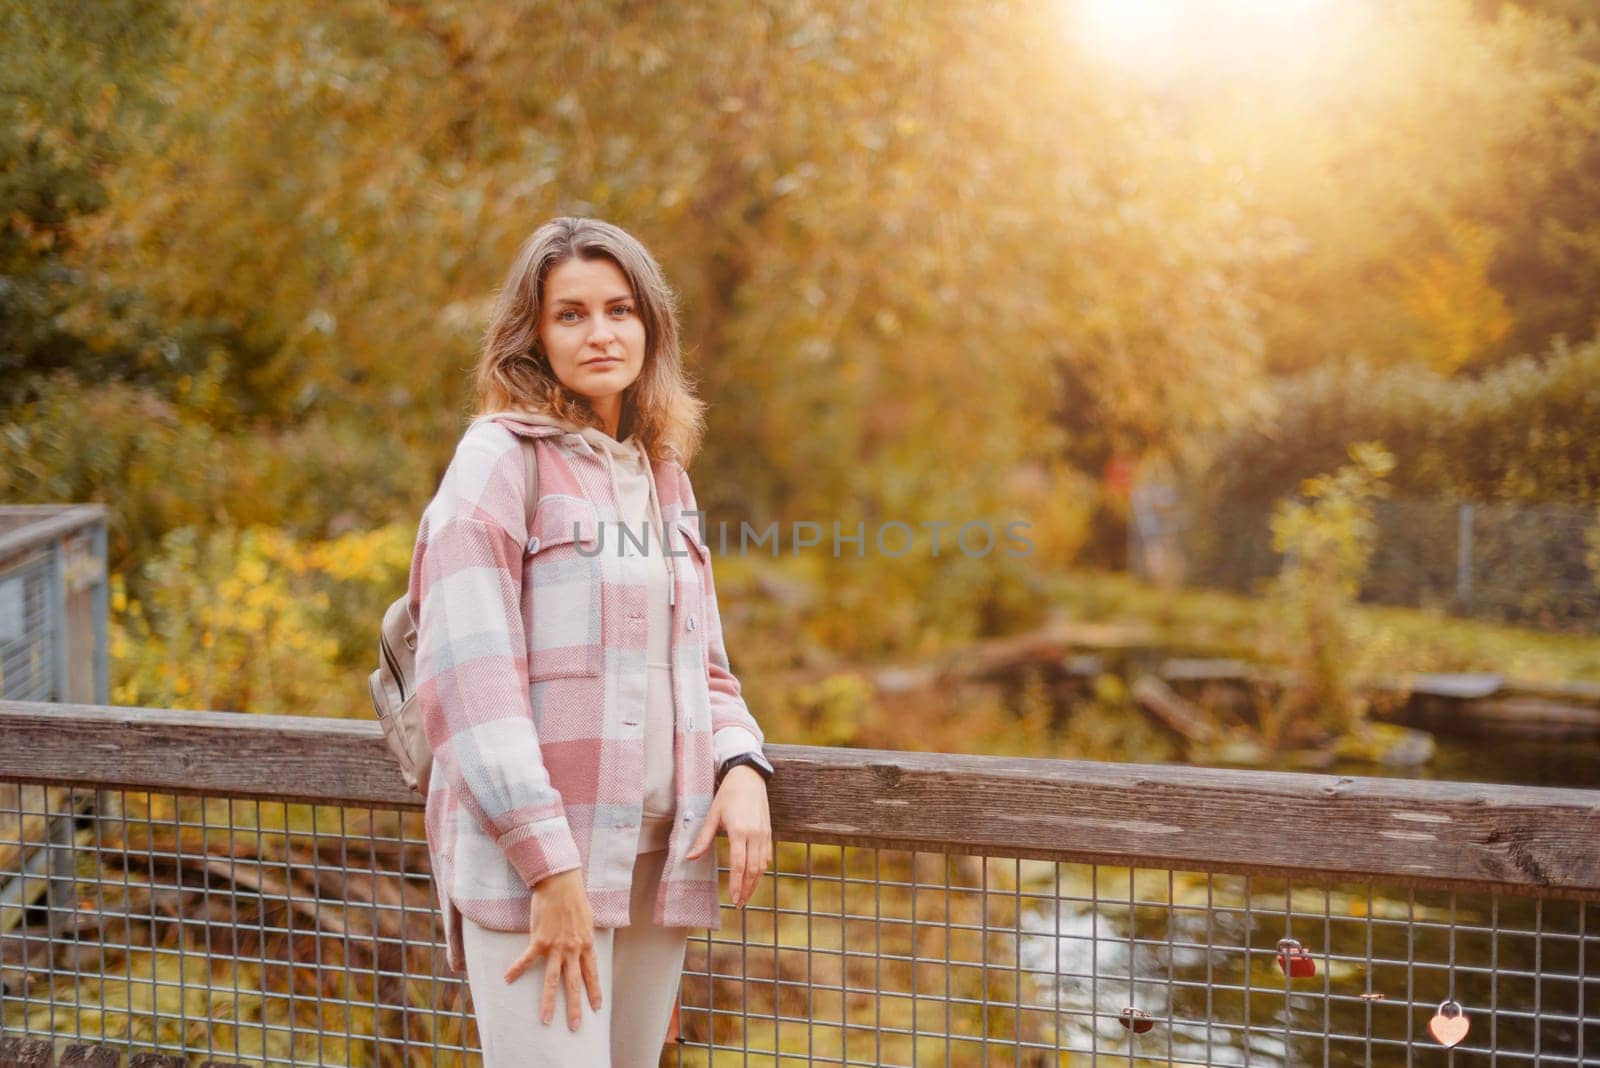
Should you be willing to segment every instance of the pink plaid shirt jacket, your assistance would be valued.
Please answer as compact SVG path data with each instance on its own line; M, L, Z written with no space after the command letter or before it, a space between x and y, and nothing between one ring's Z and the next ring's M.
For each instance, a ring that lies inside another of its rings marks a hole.
M550 874L581 867L597 927L626 926L643 809L647 588L619 574L616 500L607 460L579 435L498 413L470 425L421 521L410 574L409 599L417 627L416 684L434 762L425 816L433 878L444 921L448 967L464 973L458 911L490 930L527 930L532 885ZM688 475L677 462L651 462L674 575L669 656L675 712L675 816L653 918L658 925L720 928L715 849L684 859L712 804L716 765L736 753L761 750L765 737L743 700L724 647L710 560ZM540 489L531 531L525 518L525 471L517 435L535 439ZM598 548L603 523L607 550Z

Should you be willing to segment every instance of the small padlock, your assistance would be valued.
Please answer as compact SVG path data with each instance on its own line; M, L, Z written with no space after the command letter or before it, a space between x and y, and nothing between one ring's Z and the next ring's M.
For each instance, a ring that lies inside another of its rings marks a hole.
M1277 942L1277 963L1281 971L1292 979L1310 977L1316 974L1315 960L1296 939L1286 938Z
M1119 1024L1137 1034L1143 1034L1149 1032L1154 1026L1155 1022L1151 1014L1146 1011L1131 1006L1121 1010L1118 1019Z
M1429 1029L1435 1040L1447 1048L1454 1047L1464 1040L1469 1030L1469 1021L1461 1005L1452 999L1448 999L1440 1004L1438 1011L1430 1020Z

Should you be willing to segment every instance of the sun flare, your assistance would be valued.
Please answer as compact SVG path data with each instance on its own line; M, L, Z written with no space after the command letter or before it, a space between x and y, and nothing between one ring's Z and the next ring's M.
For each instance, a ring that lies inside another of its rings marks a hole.
M1189 62L1211 60L1224 63L1233 55L1303 43L1333 6L1330 0L1066 0L1066 12L1075 33L1091 50L1111 60L1137 67L1158 65L1178 61Z

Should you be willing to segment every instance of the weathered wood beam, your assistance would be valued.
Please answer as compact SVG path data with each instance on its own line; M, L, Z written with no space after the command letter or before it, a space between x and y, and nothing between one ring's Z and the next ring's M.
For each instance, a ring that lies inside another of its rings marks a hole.
M1400 885L1600 899L1600 791L1364 777L784 745L766 747L778 770L769 792L774 832L784 840L1285 876L1319 880L1348 878ZM420 802L406 789L374 722L0 701L0 781L96 783L133 789L380 807L417 807Z

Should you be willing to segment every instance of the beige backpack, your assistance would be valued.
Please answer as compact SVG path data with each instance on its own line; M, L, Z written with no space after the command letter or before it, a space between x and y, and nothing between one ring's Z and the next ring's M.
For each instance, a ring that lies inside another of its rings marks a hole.
M407 786L423 796L427 796L433 755L424 732L420 706L416 699L415 676L416 625L409 608L409 594L403 594L392 603L384 614L379 637L379 667L369 675L369 691L388 746L398 762ZM519 437L525 468L527 529L531 530L538 493L537 464L532 440Z

